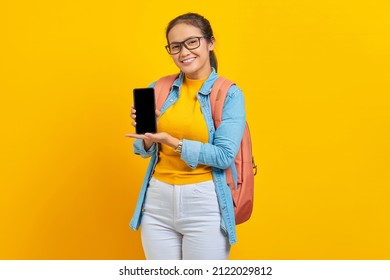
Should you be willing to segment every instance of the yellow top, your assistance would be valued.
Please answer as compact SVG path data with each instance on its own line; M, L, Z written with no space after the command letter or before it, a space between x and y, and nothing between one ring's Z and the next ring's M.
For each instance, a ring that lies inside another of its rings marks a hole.
M199 141L203 143L208 143L208 131L204 116L202 115L200 104L196 96L205 80L191 80L185 77L178 100L162 115L158 121L158 132L166 132L179 139L186 139ZM189 184L212 180L211 166L199 165L194 169L190 168L180 157L180 154L174 152L173 148L162 143L160 146L158 161L153 176L159 180L169 184Z

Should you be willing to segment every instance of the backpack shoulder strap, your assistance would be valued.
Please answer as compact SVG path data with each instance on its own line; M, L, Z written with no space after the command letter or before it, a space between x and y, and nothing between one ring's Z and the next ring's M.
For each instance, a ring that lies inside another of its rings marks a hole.
M220 76L215 82L212 88L212 90L210 94L210 99L212 114L214 122L215 128L217 128L220 124L222 120L222 114L223 108L227 94L227 93L231 86L235 84L235 83L225 78Z
M170 92L170 90L174 82L179 75L180 74L174 74L172 75L166 76L159 79L154 86L154 88L156 96L156 109L160 111L162 107Z

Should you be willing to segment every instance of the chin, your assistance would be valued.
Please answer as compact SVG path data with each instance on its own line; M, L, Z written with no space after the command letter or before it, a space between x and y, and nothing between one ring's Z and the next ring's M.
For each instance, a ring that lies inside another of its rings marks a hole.
M188 67L183 67L182 66L181 71L187 75L192 75L197 73L198 71L199 70L195 67L192 66Z

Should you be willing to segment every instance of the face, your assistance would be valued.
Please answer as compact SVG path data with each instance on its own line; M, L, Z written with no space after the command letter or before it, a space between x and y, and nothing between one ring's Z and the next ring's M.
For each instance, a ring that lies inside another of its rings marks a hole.
M208 77L211 72L211 68L209 56L209 52L214 49L214 41L208 42L206 38L201 38L199 47L193 50L189 50L182 45L181 50L178 54L171 55L174 62L178 67L188 78L196 80L197 79L204 79ZM168 36L169 43L177 42L181 42L191 37L198 36L203 36L203 35L200 29L194 26L182 23L176 25L169 31Z

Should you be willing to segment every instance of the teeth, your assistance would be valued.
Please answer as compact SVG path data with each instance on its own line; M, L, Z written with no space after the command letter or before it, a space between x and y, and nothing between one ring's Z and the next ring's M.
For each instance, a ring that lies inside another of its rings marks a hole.
M191 59L183 60L184 63L187 63L192 61L196 58L189 58Z

